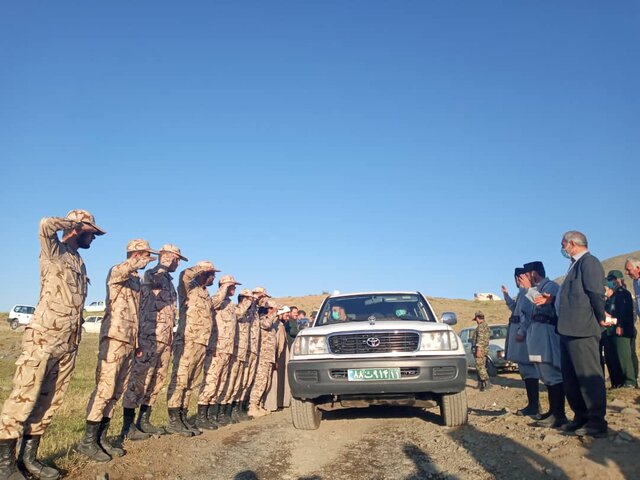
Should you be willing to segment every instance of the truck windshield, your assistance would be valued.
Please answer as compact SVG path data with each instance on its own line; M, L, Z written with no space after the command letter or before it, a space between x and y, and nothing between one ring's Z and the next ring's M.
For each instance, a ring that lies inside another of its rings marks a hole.
M436 322L435 316L426 302L417 294L374 294L370 295L359 295L330 298L325 302L315 322L315 326L344 322L363 321L377 321L406 320Z

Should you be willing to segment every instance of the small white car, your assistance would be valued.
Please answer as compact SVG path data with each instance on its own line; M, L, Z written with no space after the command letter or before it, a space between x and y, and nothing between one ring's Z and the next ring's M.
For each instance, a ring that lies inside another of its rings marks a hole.
M88 312L104 312L105 310L105 301L95 301L88 304L90 305L85 306L84 310Z
M104 316L90 316L85 318L82 326L82 333L100 333L103 317Z
M288 378L291 391L291 410L293 426L298 429L318 429L324 411L340 408L366 407L370 405L404 405L426 408L439 407L443 424L447 426L466 425L468 418L466 393L467 363L462 342L450 326L457 322L454 312L445 312L439 320L426 298L419 292L377 292L331 295L325 299L312 327L301 330L294 341L288 366Z
M486 365L487 372L491 376L495 376L500 372L518 371L518 365L515 363L506 359L505 352L505 344L508 326L507 324L494 324L489 326L490 330L489 352L487 356ZM464 346L469 369L476 370L476 361L472 351L472 345L475 334L476 327L469 327L460 331L459 334Z
M28 325L31 321L35 311L35 307L26 305L14 305L10 311L7 320L12 329L16 329L20 326Z

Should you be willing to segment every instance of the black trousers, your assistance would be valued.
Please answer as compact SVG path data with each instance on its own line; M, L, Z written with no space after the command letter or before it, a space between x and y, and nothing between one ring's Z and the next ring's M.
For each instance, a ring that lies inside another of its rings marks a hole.
M560 335L561 365L566 398L575 415L575 419L587 421L590 426L597 427L606 426L605 416L606 412L606 388L600 360L599 343L599 338L594 336L590 337L573 337Z

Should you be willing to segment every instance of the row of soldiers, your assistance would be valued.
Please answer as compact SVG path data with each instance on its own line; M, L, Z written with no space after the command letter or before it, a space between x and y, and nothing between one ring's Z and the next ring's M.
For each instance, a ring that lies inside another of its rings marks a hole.
M263 287L240 290L237 304L231 300L240 284L230 274L220 277L217 292L210 297L207 287L213 285L218 269L207 260L181 271L177 290L173 287L172 274L186 258L175 245L166 244L157 252L143 239L128 242L126 260L110 269L108 276L106 310L100 333L96 385L88 401L85 433L77 449L93 460L104 462L125 454L120 442L110 442L107 434L116 404L121 397L124 406L121 439L142 440L154 434L173 433L188 437L201 434L203 429L209 429L268 413L261 406L275 363L275 328L277 305ZM82 327L82 317L88 282L85 265L77 250L89 248L96 236L105 234L88 211L74 209L64 218L44 218L39 228L41 280L40 298L32 321L26 328L13 382L13 389L0 414L0 478L24 479L23 471L38 479L54 480L60 477L60 471L36 459L40 441L56 410L60 407L74 368ZM173 367L167 391L168 421L166 428L157 428L150 421L152 410L166 381L172 356ZM198 390L198 408L194 425L187 419L191 393L197 386ZM147 270L142 279L138 273L156 259L157 265ZM174 321L179 312L178 329L174 336ZM21 447L16 456L17 442L21 438Z

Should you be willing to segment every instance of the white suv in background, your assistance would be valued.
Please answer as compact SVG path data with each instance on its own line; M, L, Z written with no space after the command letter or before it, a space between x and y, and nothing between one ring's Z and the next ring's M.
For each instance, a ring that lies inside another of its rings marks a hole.
M32 319L33 315L35 311L35 307L26 305L14 305L10 311L7 320L13 330L17 329L20 326L24 326L30 323Z
M105 301L95 301L88 304L90 305L85 306L84 310L87 312L104 312L105 310Z

